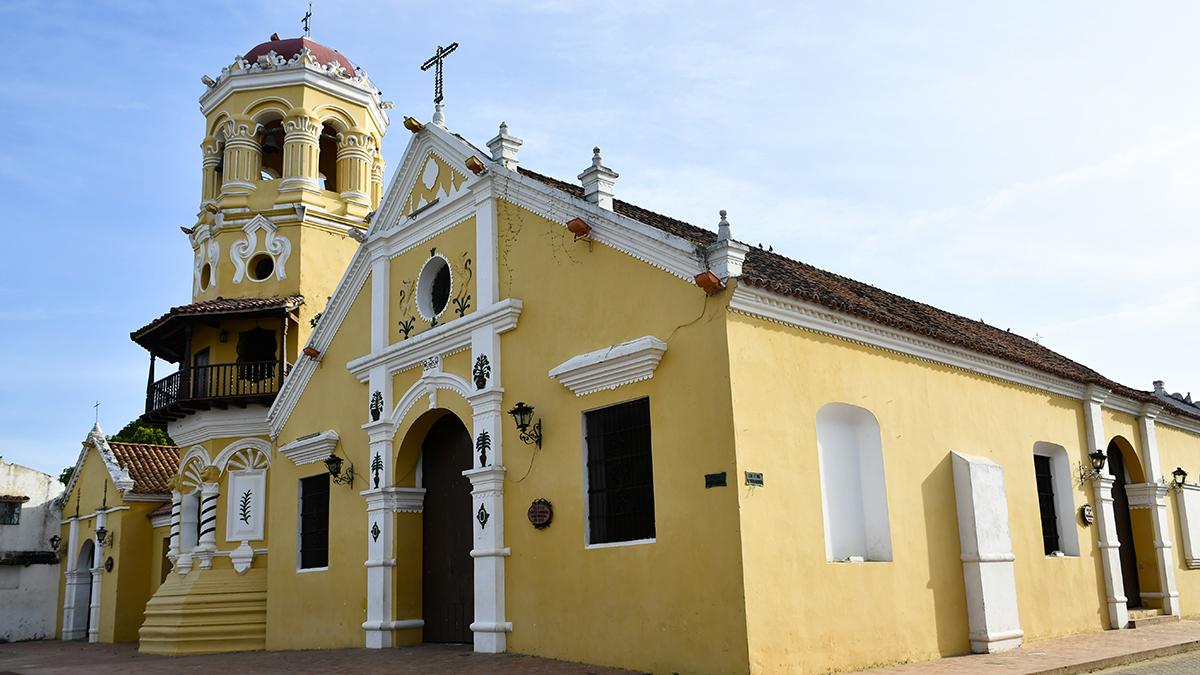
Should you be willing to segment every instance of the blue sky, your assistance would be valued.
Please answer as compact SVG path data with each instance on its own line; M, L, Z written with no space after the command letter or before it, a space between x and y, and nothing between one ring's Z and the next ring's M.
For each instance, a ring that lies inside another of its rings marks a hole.
M482 146L502 120L523 140L522 165L570 180L588 165L593 144L618 173L618 197L715 229L718 209L728 209L735 237L1025 335L1120 381L1146 390L1159 377L1173 390L1200 390L1199 335L1200 91L1195 85L1200 5L1193 3L888 3L522 2L417 3L316 1L312 36L365 68L395 107L393 118L430 116L432 83L417 67L438 44L461 43L446 67L447 125ZM193 224L200 192L200 75L211 75L272 33L298 35L305 2L8 2L0 6L0 35L9 55L0 98L6 141L0 148L0 191L5 209L0 266L0 456L53 473L74 462L99 400L101 425L111 434L142 411L148 358L127 333L190 298L190 249L178 226ZM397 122L383 150L394 169L407 136Z

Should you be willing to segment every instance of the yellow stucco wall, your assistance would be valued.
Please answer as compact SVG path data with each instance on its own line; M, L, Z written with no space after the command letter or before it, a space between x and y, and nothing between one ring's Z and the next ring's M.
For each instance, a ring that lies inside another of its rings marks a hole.
M309 433L335 428L342 437L335 452L354 464L357 477L354 487L330 483L329 569L298 572L297 544L299 479L326 472L325 464L318 462L297 466L278 454L269 475L271 507L267 524L273 534L268 569L267 631L266 642L267 649L330 648L361 647L364 639L361 624L365 619L366 558L367 534L365 504L358 492L366 488L369 463L366 434L360 427L367 419L367 385L359 384L345 368L346 362L369 351L371 282L368 278L342 323L337 337L321 357L321 361L306 390L314 394L302 396L279 435L277 447Z
M1173 544L1174 569L1179 593L1179 599L1182 615L1186 618L1200 618L1200 570L1190 570L1186 567L1183 546L1183 535L1177 494L1168 494L1166 501L1169 527L1168 533ZM1167 480L1171 480L1170 473L1177 467L1183 467L1189 474L1187 481L1191 484L1196 483L1200 468L1200 435L1181 430L1160 423L1156 425L1157 441L1162 468Z
M106 515L107 545L96 549L96 562L102 567L107 558L113 558L113 569L102 573L100 607L99 640L103 642L123 642L136 641L145 605L159 583L157 558L162 552L154 546L154 532L147 514L161 506L162 502L124 501L114 487L109 474L97 452L93 448L86 453L76 481L64 504L63 516L68 519L75 515L78 496L78 513L85 517L96 512L106 497L104 487L107 482L107 504L111 511ZM95 537L96 521L95 516L80 520L73 548L78 552L86 541ZM56 612L58 635L62 637L63 603L66 586L67 558L60 565L60 582ZM64 524L61 529L62 542L69 542L69 524Z
M1085 459L1083 410L1079 402L903 356L737 314L730 315L729 340L739 479L743 470L764 472L764 488L739 487L752 672L816 672L969 652L967 620L950 451L986 457L1004 467L1021 625L1027 641L1104 628L1107 621L1095 530L1075 521L1082 556L1055 558L1043 554L1032 459L1033 445L1041 440L1065 446L1073 464ZM840 563L826 561L815 417L818 409L833 401L868 408L880 424L893 554L892 562ZM1075 483L1072 496L1076 508L1092 501L1091 492Z

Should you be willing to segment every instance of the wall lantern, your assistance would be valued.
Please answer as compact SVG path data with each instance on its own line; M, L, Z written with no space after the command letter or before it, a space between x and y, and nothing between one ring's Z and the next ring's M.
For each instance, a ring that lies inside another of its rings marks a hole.
M330 456L325 459L324 462L331 477L334 483L353 485L354 473L352 462L343 474L342 469L343 460L335 454L331 452Z
M49 542L51 547L54 551L58 551L59 548L62 541L62 536L55 534L49 538Z
M96 538L98 543L102 548L104 545L107 537L108 531L104 526L100 526L95 532Z
M1088 454L1090 462L1090 470L1081 464L1079 467L1079 484L1082 485L1087 482L1100 477L1106 462L1106 455L1104 451L1098 449Z
M1173 478L1172 483L1172 487L1177 490L1183 488L1186 482L1187 472L1180 467L1177 467L1172 473Z
M520 439L527 444L535 444L540 450L542 442L541 420L533 421L534 408L520 400L508 413L513 416L519 432Z

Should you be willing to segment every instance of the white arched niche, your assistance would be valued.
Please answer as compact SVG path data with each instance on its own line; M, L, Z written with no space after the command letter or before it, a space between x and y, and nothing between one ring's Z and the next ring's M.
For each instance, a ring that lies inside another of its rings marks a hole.
M828 403L817 412L817 430L823 516L827 561L892 561L892 552L880 430L876 417L864 408L842 403Z

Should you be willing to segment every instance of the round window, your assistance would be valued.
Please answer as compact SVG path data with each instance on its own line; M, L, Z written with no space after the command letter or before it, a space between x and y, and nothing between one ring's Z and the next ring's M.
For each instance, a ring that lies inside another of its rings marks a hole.
M425 265L421 272L418 280L417 299L418 309L424 319L430 320L440 315L446 308L449 302L452 283L451 271L447 260L439 255L434 255Z
M212 272L210 263L205 263L201 269L199 282L201 291L206 290L210 287L212 281L211 276Z
M252 258L249 264L249 270L251 278L256 281L262 281L268 279L274 271L274 259L269 255L264 253L256 255Z

